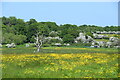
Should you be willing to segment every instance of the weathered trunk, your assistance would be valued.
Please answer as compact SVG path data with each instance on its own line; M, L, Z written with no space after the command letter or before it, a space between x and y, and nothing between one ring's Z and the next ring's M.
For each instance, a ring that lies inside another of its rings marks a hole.
M42 36L38 34L36 34L35 40L37 41L33 44L35 44L37 48L36 52L40 52L41 47L43 43L43 36Z
M40 52L40 48L37 48L37 52Z

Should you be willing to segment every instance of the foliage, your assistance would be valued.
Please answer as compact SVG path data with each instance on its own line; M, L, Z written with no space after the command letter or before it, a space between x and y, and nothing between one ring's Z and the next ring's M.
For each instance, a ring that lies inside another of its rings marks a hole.
M53 31L49 33L49 36L52 37L57 37L58 36L58 32Z
M51 43L60 43L62 42L58 39L50 39L48 43L50 44Z
M21 44L25 43L26 39L26 36L22 35L15 35L11 33L6 33L4 34L3 35L3 43L10 43Z
M64 34L63 41L65 43L73 43L74 41L74 36L70 35L71 34L66 34L65 36Z
M90 32L86 32L86 37L87 35L92 37L93 39L93 34Z
M21 35L26 36L26 41L18 42L15 43L20 44L26 42L34 42L33 37L37 32L42 32L40 33L46 37L50 36L53 37L60 36L58 37L62 38L64 43L73 43L73 38L76 39L74 38L78 37L80 32L83 32L92 37L93 37L92 32L101 31L118 31L118 26L108 26L104 27L92 25L80 25L80 26L69 24L58 25L54 22L38 22L34 19L30 19L30 20L26 22L22 19L19 19L13 16L8 17L8 18L4 16L2 18L2 30L3 34L10 34L11 37L11 34L14 38L15 35ZM10 42L10 39L4 43L9 43L13 41L12 39ZM56 33L51 33L53 31Z
M63 36L68 35L68 34L74 37L74 38L78 37L79 33L79 30L77 26L75 25L67 24L63 24L65 25L60 25L60 31L61 29L60 37L63 38Z

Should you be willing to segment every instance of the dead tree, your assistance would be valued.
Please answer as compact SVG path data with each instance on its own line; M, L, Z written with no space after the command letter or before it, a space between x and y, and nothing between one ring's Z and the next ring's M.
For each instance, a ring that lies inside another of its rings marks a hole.
M41 46L43 45L44 39L43 35L40 35L40 33L37 33L34 39L37 41L33 44L35 44L37 48L37 51L35 52L40 52Z

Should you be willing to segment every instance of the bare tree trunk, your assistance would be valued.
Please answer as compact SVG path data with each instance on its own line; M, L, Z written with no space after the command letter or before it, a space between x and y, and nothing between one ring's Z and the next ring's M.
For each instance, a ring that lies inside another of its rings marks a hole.
M35 52L40 52L40 49L43 43L43 39L44 41L43 36L44 35L39 35L39 33L37 33L35 38L34 39L36 40L35 44L37 48L37 51Z
M37 52L40 52L40 49L42 45L40 46L39 44L37 47Z
M37 48L37 52L40 52L40 48Z

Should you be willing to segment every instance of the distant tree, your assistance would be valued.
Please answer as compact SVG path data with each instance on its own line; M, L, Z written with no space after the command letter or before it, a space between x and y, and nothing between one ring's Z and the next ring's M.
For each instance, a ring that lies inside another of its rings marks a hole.
M62 43L62 41L58 39L51 39L49 43L49 44L54 43Z
M9 19L4 16L2 18L2 22L4 25L8 25L9 23Z
M38 23L35 23L28 25L27 30L27 41L30 42L31 42L31 40L32 36L33 36L39 31L38 27Z
M40 24L36 27L38 27L38 31L40 32L45 36L49 36L49 34L50 30L48 26L41 24Z
M14 38L14 43L19 44L17 45L25 43L27 38L25 35L15 35Z
M66 43L74 43L74 36L70 35L71 34L66 34L63 38L63 42Z
M29 24L28 25L35 23L36 23L38 22L34 19L31 19L25 23Z
M17 18L12 16L8 18L7 18L3 16L2 19L3 24L9 26L10 27L12 25L16 25L17 23Z
M60 25L60 31L61 29L60 36L62 39L64 35L65 37L66 34L70 34L70 35L74 36L75 39L79 34L79 29L76 25L66 24L64 25Z
M47 37L49 36L53 37L58 36L63 39L64 39L63 41L67 43L68 42L72 43L74 38L78 37L80 32L83 32L90 36L92 36L91 32L102 31L119 31L120 29L118 26L106 26L104 27L92 25L80 25L80 26L69 24L64 24L59 26L54 22L38 22L34 19L30 19L30 20L26 22L22 19L19 19L13 16L8 17L8 18L4 16L0 18L1 20L2 18L2 34L3 32L4 36L2 36L7 38L4 38L9 40L5 40L7 44L8 43L13 42L13 40L18 44L21 44L23 41L23 43L28 42L34 42L34 40L33 36L38 33L36 32L41 32L43 36ZM25 40L18 42L13 39L16 39L16 38L11 39L13 38L12 37L16 36L16 35L20 37L22 37L19 35L26 36L22 39L28 38L24 41ZM54 31L58 33L59 34L48 34L51 32ZM53 42L56 42L56 40L53 40Z
M3 43L9 43L22 44L26 41L26 36L22 35L16 35L12 33L6 33L4 34L3 35L3 39L2 37L3 41L2 39Z
M86 32L86 37L87 35L92 37L93 39L93 34L90 32Z
M59 26L54 22L40 22L45 25L49 28L50 31L57 31Z
M7 18L9 19L9 25L15 25L19 22L17 22L17 18L15 17L11 17Z
M15 25L12 26L16 32L14 33L17 34L26 35L27 37L28 27L28 26L24 24L16 24L18 25L13 26Z
M49 33L49 36L52 37L57 37L58 36L58 32L53 31Z

